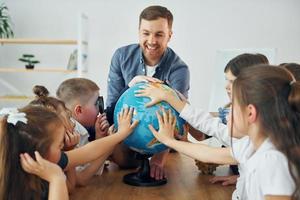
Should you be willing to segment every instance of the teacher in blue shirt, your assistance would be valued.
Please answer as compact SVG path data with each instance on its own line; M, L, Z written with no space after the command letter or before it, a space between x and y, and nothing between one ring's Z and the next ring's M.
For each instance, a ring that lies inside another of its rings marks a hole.
M107 112L109 120L112 123L114 106L122 93L129 87L137 82L142 81L158 82L161 81L167 82L169 86L183 94L187 99L190 86L190 75L188 67L172 49L167 46L172 36L172 31L173 15L167 8L160 6L149 6L142 11L139 18L139 44L133 44L119 48L115 52L112 58L108 77L107 108ZM124 145L119 145L115 150L113 154L113 159L120 167L127 168L137 166L138 162L134 160L133 154L129 148ZM151 177L157 179L162 179L167 176L164 170L164 166L169 150L156 154L150 159Z

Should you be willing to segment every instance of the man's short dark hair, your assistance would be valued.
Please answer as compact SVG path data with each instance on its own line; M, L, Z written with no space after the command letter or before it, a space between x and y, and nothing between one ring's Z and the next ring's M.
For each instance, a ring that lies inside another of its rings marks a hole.
M141 13L139 19L139 25L141 24L141 20L143 19L149 21L153 20L157 20L158 18L162 18L167 19L169 28L170 28L171 30L173 21L173 17L172 13L165 7L156 5L154 6L150 6L144 9Z

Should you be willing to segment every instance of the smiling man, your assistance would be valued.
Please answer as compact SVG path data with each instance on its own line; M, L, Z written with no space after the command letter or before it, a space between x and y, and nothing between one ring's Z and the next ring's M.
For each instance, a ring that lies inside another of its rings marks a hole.
M149 6L142 11L139 18L139 44L133 44L117 49L112 58L108 78L107 109L109 121L112 123L113 108L120 95L136 80L155 81L158 79L164 81L169 84L169 86L183 94L187 99L190 86L190 76L188 67L176 54L172 49L167 46L172 36L172 31L173 15L167 8L160 6ZM150 161L151 176L156 179L160 179L165 178L164 165L168 152L163 152L152 157ZM113 160L122 167L133 167L136 165L131 152L127 147L120 145L113 154Z

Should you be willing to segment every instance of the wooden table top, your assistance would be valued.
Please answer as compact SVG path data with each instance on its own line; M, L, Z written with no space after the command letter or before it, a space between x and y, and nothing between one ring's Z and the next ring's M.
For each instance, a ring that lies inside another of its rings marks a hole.
M168 158L168 161L166 167L168 179L168 183L166 185L153 187L141 187L131 186L123 183L122 179L124 175L134 171L135 170L120 170L115 164L111 163L109 167L105 170L101 176L95 176L86 187L77 187L71 196L71 200L92 200L96 199L103 200L179 200L224 200L230 200L235 187L236 186L222 186L219 184L210 184L209 179L213 176L207 175L202 175L196 166L194 160L184 155L177 153L171 153ZM216 175L224 175L228 174L228 166L217 167Z

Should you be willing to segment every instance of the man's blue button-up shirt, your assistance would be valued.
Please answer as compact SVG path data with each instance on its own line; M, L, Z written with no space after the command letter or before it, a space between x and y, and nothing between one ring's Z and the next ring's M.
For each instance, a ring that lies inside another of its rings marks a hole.
M146 75L146 69L142 52L142 50L138 44L134 44L126 46L117 49L112 58L110 68L108 79L108 84L107 101L106 103L107 107L113 106L116 102L121 94L128 85L128 84L135 76L140 75ZM188 67L172 49L168 47L165 52L157 66L155 74L152 76L168 83L170 87L177 90L181 93L187 98L188 96L188 91L190 87L190 76Z

